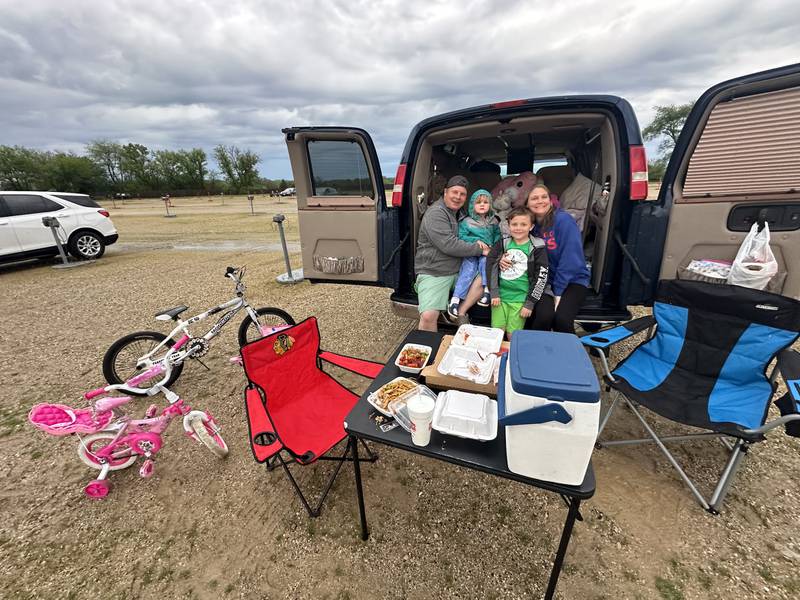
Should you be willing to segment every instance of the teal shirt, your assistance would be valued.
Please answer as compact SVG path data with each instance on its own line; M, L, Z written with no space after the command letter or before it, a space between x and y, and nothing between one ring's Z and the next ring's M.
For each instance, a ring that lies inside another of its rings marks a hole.
M496 219L493 217L487 218L485 225L471 217L467 217L459 221L458 236L461 240L472 243L481 241L492 247L500 238L500 229Z
M528 263L528 257L531 251L531 244L529 240L522 244L517 244L512 238L509 242L506 253L513 263L509 269L500 272L499 287L499 295L502 302L507 303L525 303L528 294L529 280L527 271Z

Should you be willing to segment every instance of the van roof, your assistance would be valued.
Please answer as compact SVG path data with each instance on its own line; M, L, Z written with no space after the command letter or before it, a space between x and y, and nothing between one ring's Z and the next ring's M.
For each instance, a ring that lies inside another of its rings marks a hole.
M499 119L510 119L523 114L529 116L532 111L548 112L561 110L570 111L605 110L617 114L623 138L622 145L641 145L642 141L640 128L634 110L628 101L621 97L612 95L567 95L527 99L481 105L449 112L427 118L419 122L411 131L402 154L401 163L406 163L413 154L422 134L435 127L451 124L457 124L469 120L479 120L490 116Z

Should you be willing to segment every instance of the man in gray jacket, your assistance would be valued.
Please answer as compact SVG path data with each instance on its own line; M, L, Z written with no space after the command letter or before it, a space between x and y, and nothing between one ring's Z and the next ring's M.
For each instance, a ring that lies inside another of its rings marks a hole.
M420 317L419 330L437 331L438 312L446 309L451 290L457 277L463 257L471 256L488 255L489 246L482 242L469 243L458 238L458 223L465 215L460 211L467 199L467 179L462 176L454 176L448 181L442 198L429 207L425 213L419 230L417 250L415 255L416 287Z

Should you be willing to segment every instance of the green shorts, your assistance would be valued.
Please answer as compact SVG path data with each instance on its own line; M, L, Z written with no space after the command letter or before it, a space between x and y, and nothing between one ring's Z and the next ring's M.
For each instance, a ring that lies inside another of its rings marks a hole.
M445 310L450 297L450 292L454 285L458 274L442 276L435 276L424 274L418 274L416 280L415 287L418 297L418 309L420 313L434 310L438 311Z
M494 328L500 328L507 332L509 339L512 332L524 328L526 319L520 316L520 311L523 307L525 303L507 303L501 301L500 306L491 306L491 326Z

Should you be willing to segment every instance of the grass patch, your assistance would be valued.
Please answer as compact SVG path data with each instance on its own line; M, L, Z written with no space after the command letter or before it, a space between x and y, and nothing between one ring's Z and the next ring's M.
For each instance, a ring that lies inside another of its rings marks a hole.
M684 600L684 596L682 591L678 585L669 580L660 577L656 577L655 582L655 586L661 597L665 600Z
M775 578L768 567L764 566L758 568L758 572L764 581L768 583L773 583L776 581Z
M710 590L712 586L713 582L712 577L703 570L699 570L697 577L697 579L701 587L705 590Z

